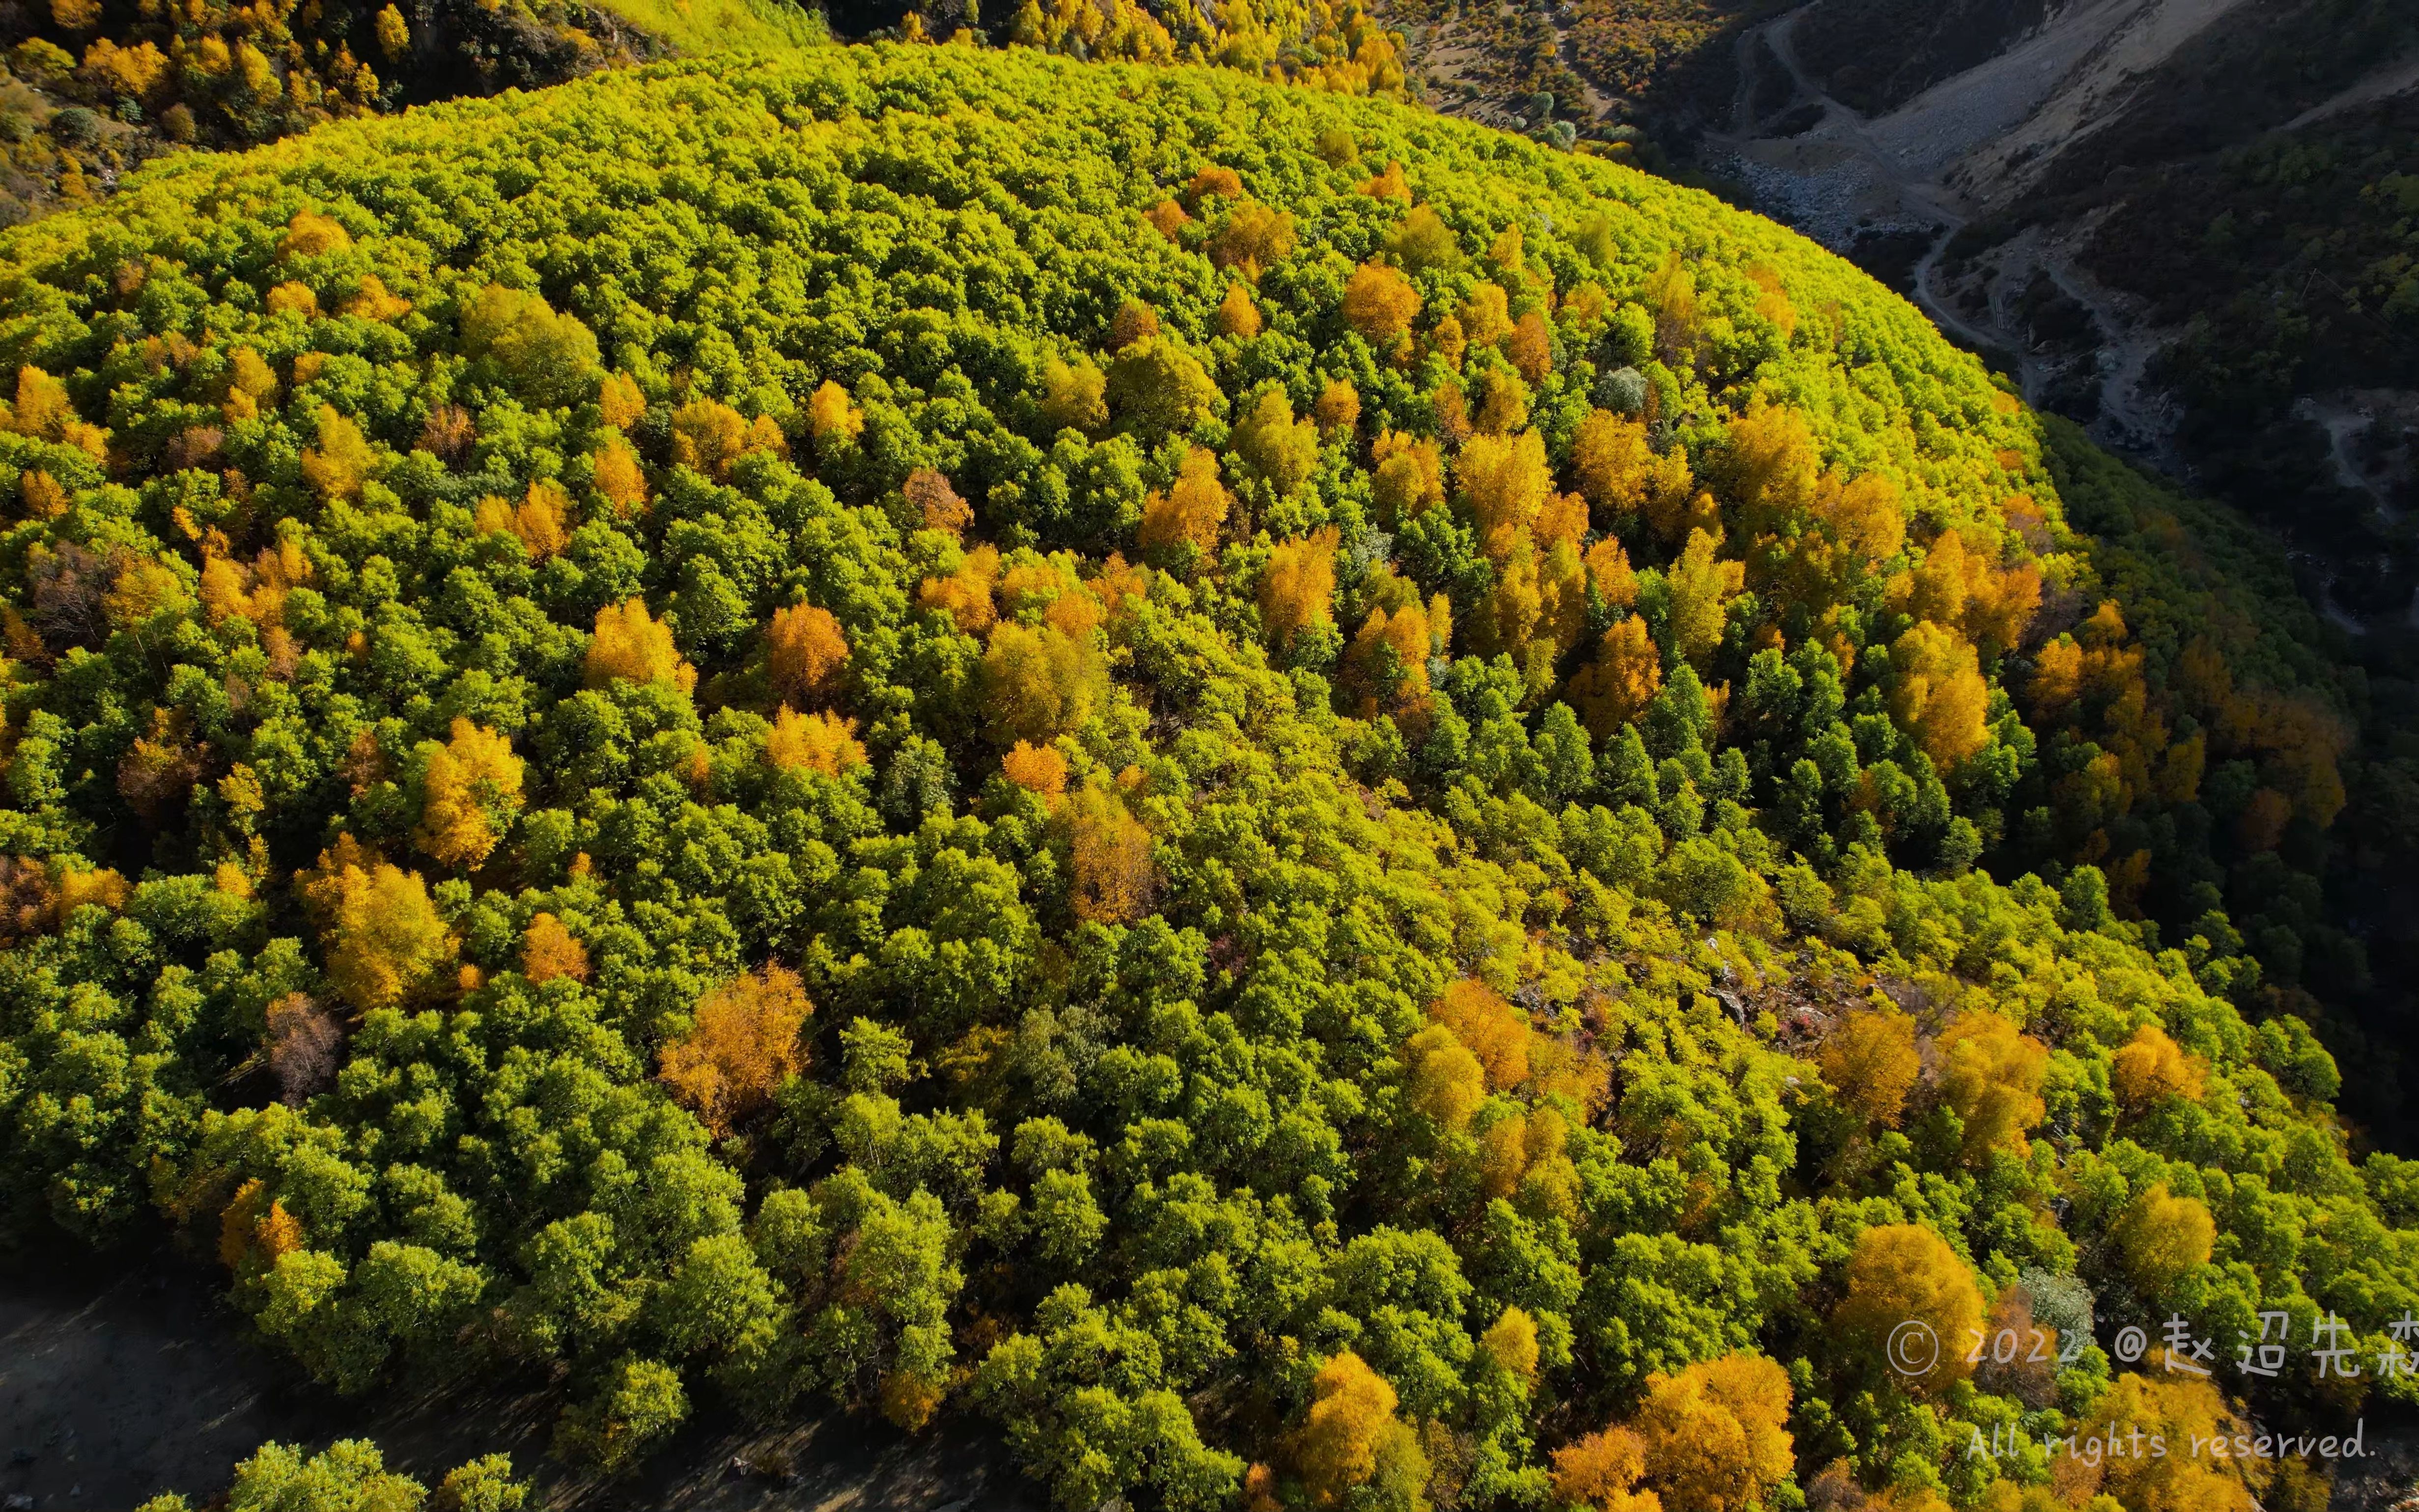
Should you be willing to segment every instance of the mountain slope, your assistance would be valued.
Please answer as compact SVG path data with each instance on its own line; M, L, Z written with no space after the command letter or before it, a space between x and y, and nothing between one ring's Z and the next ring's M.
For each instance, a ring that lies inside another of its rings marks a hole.
M313 1376L348 1393L471 1373L564 1381L563 1454L625 1467L710 1398L775 1417L817 1392L914 1427L961 1406L987 1413L1065 1504L1597 1504L1642 1487L1681 1504L1856 1481L1996 1506L2040 1504L2051 1462L1967 1456L1968 1439L2234 1413L2315 1425L2411 1386L2223 1378L2251 1400L2122 1371L2102 1346L2173 1315L2220 1343L2260 1308L2342 1317L2367 1351L2419 1294L2419 1205L2407 1164L2345 1153L2334 1065L2242 942L2216 878L2320 834L2344 805L2329 689L2288 626L2192 620L2069 520L2041 423L1903 301L1790 232L1650 177L1392 105L1194 71L888 45L655 67L153 167L116 198L0 239L0 360L20 372L5 434L8 949L0 954L0 1165L21 1242L110 1243L161 1224L227 1267L231 1297ZM2074 1346L2055 1363L1893 1372L1894 1328L2027 1330L2038 1317ZM2248 1505L2268 1466L2062 1468L2130 1504Z

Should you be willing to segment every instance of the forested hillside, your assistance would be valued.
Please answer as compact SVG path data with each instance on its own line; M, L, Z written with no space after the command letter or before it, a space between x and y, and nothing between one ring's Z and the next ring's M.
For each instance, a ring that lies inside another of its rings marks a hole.
M312 1378L347 1394L475 1376L562 1381L561 1455L626 1468L706 1402L773 1417L820 1396L914 1427L980 1412L1065 1507L1775 1507L2322 1506L2326 1461L2051 1457L2042 1435L2375 1426L2419 1396L2390 1328L2419 1306L2419 1171L2350 1148L2297 983L2357 956L2294 865L2345 810L2341 691L2255 590L2196 557L2134 478L2040 420L1893 295L1780 227L1628 170L1340 92L952 44L664 65L155 166L113 199L0 237L5 725L0 1210L18 1246L176 1242L223 1266L230 1298ZM264 1450L249 1484L386 1473L351 1448L318 1465ZM2118 1349L2126 1327L2212 1348L2207 1381ZM2267 1310L2296 1343L2276 1377L2234 1363ZM1891 1368L1903 1323L1942 1341L1929 1371ZM435 1501L512 1505L494 1464ZM1969 1361L1970 1335L2037 1344L2040 1358ZM2357 1380L2302 1344L2339 1321Z

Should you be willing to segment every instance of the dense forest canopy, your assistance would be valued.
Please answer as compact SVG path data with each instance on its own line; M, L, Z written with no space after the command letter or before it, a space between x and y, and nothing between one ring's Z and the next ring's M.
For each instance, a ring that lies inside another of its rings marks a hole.
M653 68L155 167L110 204L8 232L0 281L6 675L0 1166L15 1243L105 1245L168 1227L302 1369L345 1393L473 1368L565 1374L562 1454L629 1466L708 1398L778 1415L813 1393L917 1427L951 1410L987 1413L1064 1505L1730 1508L1888 1493L1890 1506L2317 1506L2324 1463L2052 1457L2043 1435L2337 1423L2415 1396L2392 1329L2419 1304L2419 1169L2350 1152L2294 981L2346 952L2292 861L2343 812L2341 707L2291 628L2180 548L2163 498L2042 422L1870 280L1776 226L1636 173L1378 101L1199 71L890 44ZM387 1475L366 1449L262 1453L248 1484ZM2208 1380L2109 1353L2125 1327L2215 1347ZM2054 1356L1966 1363L1965 1336L2039 1327ZM2233 1363L2267 1311L2296 1342L2273 1379ZM1949 1346L1931 1373L1894 1372L1887 1341L1915 1321ZM456 1501L505 1505L501 1469L470 1465ZM2357 1380L2303 1346L2339 1323Z

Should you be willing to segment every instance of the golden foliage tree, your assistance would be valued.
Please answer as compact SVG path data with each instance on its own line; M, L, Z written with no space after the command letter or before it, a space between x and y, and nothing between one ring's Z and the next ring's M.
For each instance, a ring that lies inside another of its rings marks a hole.
M1145 301L1129 296L1121 301L1112 317L1110 331L1110 350L1117 351L1160 336L1162 327L1156 311Z
M1104 396L1106 378L1100 369L1081 360L1071 364L1056 357L1044 363L1040 409L1044 420L1055 429L1073 429L1085 432L1097 431L1107 424L1109 417Z
M1314 405L1313 417L1323 437L1349 436L1356 430L1362 409L1359 393L1348 380L1337 378L1327 380Z
M716 1134L726 1134L767 1104L781 1083L803 1069L805 1058L798 1036L813 1008L797 975L784 966L769 964L715 989L698 1003L689 1031L662 1046L658 1074L676 1099L688 1107Z
M1898 1127L1906 1096L1921 1071L1913 1017L1895 1009L1858 1010L1846 1014L1823 1043L1818 1060L1825 1082L1833 1089L1841 1104L1863 1122L1887 1128Z
M1364 263L1348 278L1343 294L1343 311L1348 324L1383 352L1408 335L1422 305L1418 290L1401 271L1384 263Z
M1080 919L1117 924L1137 917L1148 909L1153 877L1151 835L1117 795L1089 786L1074 795L1066 810L1070 828L1072 909Z
M1334 556L1339 539L1337 528L1329 525L1308 536L1282 542L1273 548L1258 585L1258 600L1264 625L1272 642L1279 647L1287 646L1302 630L1332 622L1335 583Z
M1427 1010L1430 1019L1451 1029L1458 1041L1475 1055L1485 1069L1489 1085L1499 1090L1515 1087L1528 1080L1531 1028L1525 1013L1476 979L1463 978L1450 983Z
M2175 1195L2163 1180L2137 1192L2111 1223L2109 1233L2127 1278L2145 1298L2162 1298L2180 1278L2208 1263L2213 1250L2215 1224L2208 1206L2196 1197Z
M1262 329L1262 316L1245 284L1238 280L1230 284L1213 317L1213 326L1218 335L1245 340L1257 336Z
M1372 445L1373 494L1383 514L1396 520L1406 520L1444 501L1445 468L1441 449L1434 440L1396 431L1382 431Z
M635 453L624 443L615 440L609 442L594 455L592 476L594 486L618 514L625 516L647 501L648 490L644 472Z
M2023 1149L2025 1133L2040 1122L2047 1108L2040 1093L2048 1064L2048 1051L2041 1042L2022 1034L2011 1021L1993 1011L1970 1009L1961 1012L1936 1041L1941 1066L1939 1094L1964 1123L1965 1158L1977 1161L1993 1148Z
M994 594L999 573L1000 556L995 547L979 546L962 554L956 570L947 575L922 579L918 594L918 607L946 612L960 632L978 635L991 628L997 615Z
M1627 609L1636 604L1638 590L1637 579L1626 552L1617 538L1607 536L1590 546L1582 561L1587 583L1608 608Z
M710 477L726 476L730 466L747 448L748 423L737 409L717 400L701 395L674 409L670 420L671 452L674 462Z
M865 418L848 392L835 381L826 379L809 397L806 419L808 431L819 451L827 455L836 449L855 442L864 429Z
M516 505L503 497L491 495L482 498L474 512L475 526L484 533L511 535L519 541L533 561L543 561L559 553L569 541L568 517L572 503L566 492L551 479L532 481L521 502Z
M591 962L584 947L554 913L541 911L533 916L521 937L519 952L520 972L533 984L563 978L583 984L591 974Z
M321 405L316 417L316 444L301 454L301 468L307 481L328 501L357 499L375 464L375 456L365 437L355 423L328 405Z
M1980 672L1976 649L1953 630L1925 620L1910 627L1891 644L1892 716L1944 773L1986 745L1989 688Z
M1254 201L1246 199L1234 207L1209 238L1203 249L1214 267L1238 270L1247 279L1256 280L1264 270L1273 266L1291 253L1298 239L1294 215Z
M439 967L454 957L455 941L418 872L406 872L365 851L347 834L320 856L317 868L302 878L302 891L318 922L327 975L344 999L362 1011L396 1006L434 980Z
M2111 1062L2111 1085L2120 1103L2133 1113L2144 1111L2171 1096L2197 1103L2203 1092L2205 1066L2188 1055L2158 1025L2146 1023L2137 1028L2127 1043L2117 1051Z
M1201 447L1188 449L1176 480L1164 494L1154 491L1148 496L1136 540L1147 550L1159 550L1188 543L1204 557L1214 554L1232 501L1219 479L1216 455Z
M1444 1025L1432 1024L1412 1036L1402 1053L1407 1073L1405 1088L1410 1105L1449 1133L1464 1131L1487 1096L1486 1072L1479 1060Z
M1057 798L1065 793L1069 776L1068 764L1063 755L1051 745L1039 746L1020 740L1002 755L1002 772L1010 782L1046 799Z
M1557 1502L1594 1512L1661 1512L1662 1502L1655 1491L1637 1488L1646 1471L1645 1442L1632 1428L1617 1426L1582 1436L1554 1452L1551 1458L1551 1486Z
M2077 1477L2074 1489L2087 1496L2096 1489L2127 1508L2149 1512L2251 1512L2259 1504L2245 1478L2246 1466L2258 1466L2258 1461L2191 1451L2193 1444L2228 1439L2245 1428L2212 1383L2178 1375L2156 1378L2129 1373L2119 1377L2074 1431L2075 1441L2131 1442L2137 1429L2145 1443L2154 1434L2170 1445L2166 1455L2132 1454L2107 1457Z
M1479 1348L1504 1372L1524 1381L1533 1381L1538 1372L1540 1354L1537 1326L1532 1314L1516 1305L1507 1305L1478 1340Z
M1807 418L1795 409L1772 404L1760 396L1727 424L1721 477L1740 512L1741 528L1751 535L1774 531L1814 503L1820 471L1820 455Z
M824 711L802 715L785 705L780 708L765 736L766 759L774 767L784 770L813 770L834 778L867 764L867 749L855 736L855 723Z
M1513 548L1515 532L1532 527L1539 510L1552 493L1552 479L1541 434L1532 431L1510 437L1479 435L1470 438L1456 461L1456 471L1462 491L1470 504L1483 547L1489 556L1502 561Z
M1332 1357L1314 1376L1312 1404L1293 1444L1296 1468L1316 1506L1339 1505L1352 1489L1374 1482L1401 1483L1415 1493L1427 1478L1427 1465L1414 1435L1394 1414L1398 1400L1395 1391L1356 1353L1348 1350Z
M608 424L625 431L644 417L648 402L633 377L625 373L613 373L606 376L600 382L599 401L602 417Z
M309 210L295 210L295 218L285 223L285 235L278 238L278 257L294 260L296 256L322 256L330 252L342 252L353 243L353 236L325 215L312 215Z
M1595 511L1598 523L1610 528L1623 516L1645 510L1652 500L1675 492L1685 494L1691 482L1685 452L1677 450L1660 455L1650 447L1646 424L1602 409L1592 409L1581 421L1572 440L1572 473L1581 491Z
M1661 656L1648 633L1643 620L1634 615L1613 624L1602 638L1595 659L1572 677L1566 689L1571 702L1590 731L1598 739L1608 738L1623 725L1634 720L1662 687Z
M1542 316L1533 309L1521 315L1499 344L1506 359L1526 381L1532 384L1542 383L1552 369L1552 340Z
M521 809L524 763L514 754L508 738L459 717L453 719L447 743L425 742L419 749L421 813L413 842L441 865L461 871L484 863Z
M1785 1428L1792 1395L1787 1372L1777 1363L1758 1355L1733 1354L1692 1365L1677 1374L1650 1376L1647 1395L1634 1421L1643 1445L1647 1476L1671 1506L1712 1512L1741 1512L1759 1504L1792 1470L1793 1440Z
M1717 557L1720 539L1703 530L1691 531L1684 552L1665 572L1670 590L1669 624L1675 652L1691 662L1700 661L1719 644L1725 628L1727 605L1744 586L1744 564Z
M1918 1223L1870 1227L1859 1235L1846 1270L1844 1295L1832 1315L1835 1328L1876 1363L1921 1365L1923 1351L1936 1340L1938 1354L1929 1372L1902 1373L1900 1381L1910 1390L1943 1391L1973 1371L1964 1358L1969 1330L1979 1330L1984 1319L1983 1298L1969 1267L1939 1235ZM1911 1347L1901 1336L1899 1355L1891 1356L1893 1335L1912 1321L1931 1330L1931 1341Z
M1048 625L1037 627L1004 622L994 627L979 673L982 702L991 735L1003 748L1020 740L1041 744L1079 729L1109 698L1110 683L1105 662L1094 648Z
M597 610L593 637L584 662L585 685L595 688L615 680L670 684L686 695L693 690L698 673L678 653L669 626L653 619L642 597L633 597L621 604Z
M776 693L783 700L802 707L811 707L831 702L837 696L839 676L851 654L839 621L828 610L810 605L794 605L777 610L767 629L767 673Z

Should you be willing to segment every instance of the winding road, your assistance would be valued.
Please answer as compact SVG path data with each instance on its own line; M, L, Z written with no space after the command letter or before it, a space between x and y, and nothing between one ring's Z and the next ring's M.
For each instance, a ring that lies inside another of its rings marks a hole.
M1874 131L1876 123L1836 99L1802 66L1795 48L1795 28L1810 7L1802 7L1744 31L1736 44L1739 77L1729 131L1711 138L1749 170L1750 181L1795 178L1777 198L1820 204L1856 195L1861 205L1883 208L1883 219L1932 228L1932 240L1911 271L1913 301L1945 332L1967 345L2006 356L2027 399L2038 403L2053 377L2051 366L1999 304L2026 286L2037 270L2088 313L2098 331L2099 437L2106 444L2166 463L2171 417L2145 394L2147 367L2162 343L2159 334L2141 330L2112 295L2031 230L2002 244L1990 255L1999 272L1990 320L1978 320L1959 308L1941 285L1941 269L1949 247L1973 212L1945 180L1962 155L1921 152L1931 164L1915 169ZM1754 108L1766 54L1786 72L1795 95L1780 112L1759 115ZM1817 125L1785 138L1763 135L1765 121L1796 113L1810 102L1823 113ZM1953 79L1902 107L1892 137L1921 136L1907 115L1957 85ZM1812 225L1783 204L1771 207L1820 239L1843 243L1853 225Z

